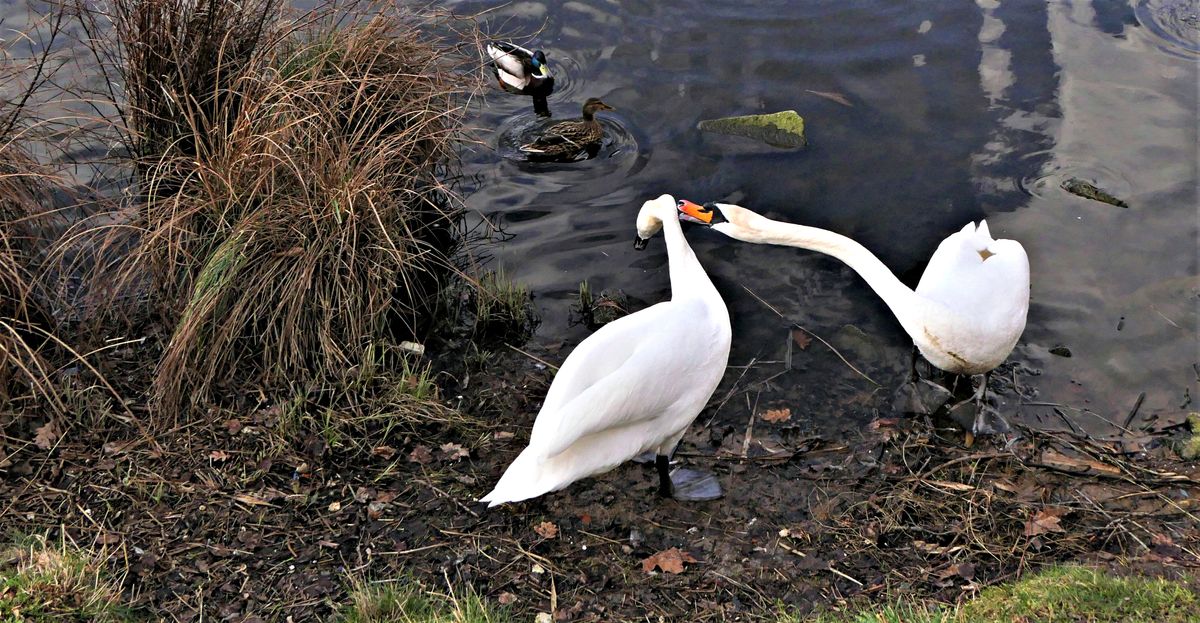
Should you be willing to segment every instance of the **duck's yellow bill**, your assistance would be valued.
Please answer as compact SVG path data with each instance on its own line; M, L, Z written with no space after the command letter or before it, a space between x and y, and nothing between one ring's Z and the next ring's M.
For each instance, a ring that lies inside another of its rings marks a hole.
M713 217L713 210L707 208L685 199L681 199L677 201L677 208L681 215L685 216L689 220L705 224L711 224Z

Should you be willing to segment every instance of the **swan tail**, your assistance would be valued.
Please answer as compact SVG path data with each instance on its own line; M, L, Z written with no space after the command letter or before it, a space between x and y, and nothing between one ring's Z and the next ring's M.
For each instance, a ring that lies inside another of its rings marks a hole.
M548 477L546 461L540 452L536 452L531 448L526 448L506 470L491 492L482 497L479 501L488 503L489 508L506 503L517 502L536 497L560 487L567 483L560 484L557 479Z

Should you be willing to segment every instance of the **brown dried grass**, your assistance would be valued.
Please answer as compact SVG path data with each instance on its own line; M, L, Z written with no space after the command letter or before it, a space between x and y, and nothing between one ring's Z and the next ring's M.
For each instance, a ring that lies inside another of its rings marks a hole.
M330 5L288 22L268 19L278 4L267 0L227 8L228 2L155 1L115 3L129 102L125 117L141 174L136 200L141 204L132 225L140 237L131 253L96 278L110 282L110 292L127 292L150 282L150 298L161 304L174 329L160 361L151 392L162 413L177 416L212 398L218 385L319 386L355 367L368 345L392 338L411 339L431 327L438 292L453 269L462 204L446 183L456 175L455 144L462 140L463 101L478 85L477 58L462 56L427 34L430 18L371 1ZM213 66L179 67L199 56L217 60Z

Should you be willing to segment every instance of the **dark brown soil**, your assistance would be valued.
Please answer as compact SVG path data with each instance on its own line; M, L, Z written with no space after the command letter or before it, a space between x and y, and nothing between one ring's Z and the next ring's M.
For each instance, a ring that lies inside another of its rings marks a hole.
M711 503L681 503L656 497L653 469L633 463L529 502L489 510L473 501L488 490L523 445L552 373L529 356L515 352L492 359L487 373L443 377L444 401L480 418L479 426L421 431L383 441L372 453L351 454L334 440L301 439L282 445L266 432L280 412L276 404L197 415L195 422L148 439L118 420L69 429L48 452L29 443L41 422L7 421L0 464L0 523L9 531L60 534L111 553L115 570L128 569L127 585L136 607L178 620L326 620L346 597L347 576L393 577L408 573L432 587L467 585L525 615L551 611L561 621L668 620L672 621L769 620L781 604L806 612L845 599L879 599L900 594L953 601L1047 563L1076 560L1159 574L1198 573L1197 465L1180 463L1164 443L1171 421L1124 443L1018 428L1018 435L963 446L963 435L918 420L892 417L883 392L858 389L859 398L845 399L850 380L801 390L806 394L755 406L757 393L801 374L760 366L732 372L682 444L675 460L716 470L728 495ZM692 557L680 573L645 572L642 561L673 547ZM807 415L812 409L842 409L846 417L819 428ZM552 363L562 359L558 347L532 344L527 352Z

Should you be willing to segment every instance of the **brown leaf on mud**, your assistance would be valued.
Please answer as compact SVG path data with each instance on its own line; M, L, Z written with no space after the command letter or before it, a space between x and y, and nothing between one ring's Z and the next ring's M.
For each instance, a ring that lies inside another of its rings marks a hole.
M209 453L208 458L213 461L220 462L228 460L230 458L228 454L221 450L214 450Z
M105 454L114 455L123 454L141 442L137 440L130 440L128 441L109 441L102 445L102 450Z
M52 419L45 424L35 430L34 445L43 450L50 450L61 435L62 433L56 420Z
M433 459L432 451L427 446L421 445L416 445L408 456L408 462L417 463L423 465L430 463Z
M386 460L391 459L396 453L395 448L385 445L373 447L370 454Z
M515 434L509 431L499 431L493 434L493 438L498 441L501 440L506 440L514 438Z
M99 545L110 545L118 543L121 541L121 535L111 532L101 532L96 538L95 542Z
M1030 537L1049 532L1064 532L1065 530L1060 524L1060 520L1068 511L1068 509L1059 507L1048 507L1037 512L1027 521L1024 532L1025 536Z
M806 350L811 343L812 339L808 333L800 329L793 329L791 332L791 337L801 351Z
M498 603L502 605L509 605L516 602L517 598L514 594L507 592L500 594L497 599Z
M464 458L469 456L469 451L463 448L462 445L454 443L447 443L440 446L440 450L442 454L442 459L449 461L456 460L460 458Z
M650 573L657 567L664 572L674 574L678 574L684 572L684 563L694 563L698 561L688 553L676 547L655 553L642 561L643 572Z
M237 501L248 506L273 506L267 501L254 495L246 494L237 494L232 497Z
M558 528L554 523L547 521L534 525L534 531L540 536L545 539L555 539L558 533Z
M243 426L242 421L235 419L230 419L225 422L224 425L227 431L231 435L235 435L242 430Z
M1122 472L1118 467L1085 457L1073 457L1048 449L1043 452L1041 460L1044 465L1054 468L1076 473L1093 473L1098 475L1121 476Z
M788 421L791 417L791 412L789 408L782 408L778 409L768 409L762 414L761 419L767 422L775 423Z

